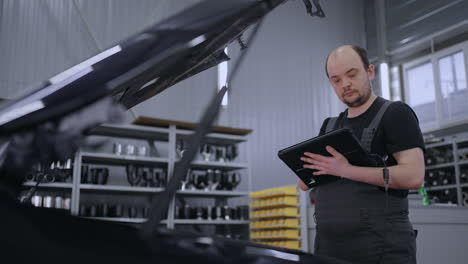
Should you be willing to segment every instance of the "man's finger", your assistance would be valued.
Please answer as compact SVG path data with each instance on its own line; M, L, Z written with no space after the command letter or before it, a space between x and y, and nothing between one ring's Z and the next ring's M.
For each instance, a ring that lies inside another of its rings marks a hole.
M326 162L330 160L331 159L333 158L329 157L328 157L317 154L311 153L309 152L305 152L304 155L306 156L322 162Z
M314 165L320 166L321 167L326 167L329 165L325 162L323 162L313 159L312 160L311 164Z
M305 164L307 165L303 165L303 168L307 168L317 170L319 171L322 170L326 169L320 166L314 165L309 165Z
M305 162L308 163L313 163L313 159L312 158L302 157L301 156L300 160Z
M341 157L342 155L332 147L330 146L326 146L326 148L327 152L331 154L333 157L338 158L336 157Z
M306 163L317 165L322 165L322 166L326 164L324 163L312 158L301 157L301 160L305 162Z
M309 189L309 188L299 177L297 182L298 184L298 185L301 189L305 191Z
M312 174L317 176L318 175L324 175L328 174L326 171L322 170L316 172L315 172Z

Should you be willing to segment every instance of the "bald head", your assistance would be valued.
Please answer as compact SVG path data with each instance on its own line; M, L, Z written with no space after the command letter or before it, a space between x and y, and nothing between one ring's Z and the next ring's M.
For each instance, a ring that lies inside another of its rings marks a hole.
M330 59L334 60L338 58L347 54L353 56L357 56L357 58L361 61L364 68L364 70L368 68L370 64L367 57L367 53L366 50L359 46L355 45L342 45L344 46L340 46L334 50L327 56L326 60L325 69L327 77L330 78L329 73L328 64L329 66L329 61Z

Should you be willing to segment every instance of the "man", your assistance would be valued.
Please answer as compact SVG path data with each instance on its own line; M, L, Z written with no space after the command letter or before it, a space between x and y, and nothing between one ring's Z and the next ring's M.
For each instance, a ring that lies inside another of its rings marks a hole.
M305 168L313 169L313 175L332 175L341 177L339 180L316 187L313 191L315 202L315 215L317 230L315 241L315 254L332 256L356 263L416 263L416 235L408 218L408 190L417 189L422 185L424 178L424 144L416 115L407 104L399 102L390 102L374 95L371 84L375 74L374 66L368 63L366 51L359 46L340 46L328 55L326 66L326 72L338 98L349 107L334 121L333 129L348 127L359 140L375 118L378 124L374 134L371 133L370 152L381 158L382 167L361 167L350 164L345 157L330 146L325 147L331 156L325 156L306 152L302 158ZM323 135L332 123L331 118L326 118L319 133ZM384 170L388 172L388 192L385 191ZM301 189L308 190L307 186L300 179L298 184ZM386 104L388 105L379 117L378 111ZM388 154L388 160L384 159Z

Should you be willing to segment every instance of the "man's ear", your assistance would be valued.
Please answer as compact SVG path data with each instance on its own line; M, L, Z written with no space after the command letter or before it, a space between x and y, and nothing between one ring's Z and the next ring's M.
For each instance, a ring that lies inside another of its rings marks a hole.
M369 80L373 80L375 76L375 66L372 64L371 63L368 67L367 71L369 78Z

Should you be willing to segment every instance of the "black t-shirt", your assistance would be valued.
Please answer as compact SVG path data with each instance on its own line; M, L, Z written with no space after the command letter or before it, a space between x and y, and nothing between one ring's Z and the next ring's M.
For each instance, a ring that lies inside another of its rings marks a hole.
M397 101L391 104L387 109L377 129L371 145L371 153L377 154L382 157L388 154L387 166L398 165L392 154L398 152L418 147L425 151L424 142L417 117L413 110L407 104ZM339 128L344 127L349 128L358 139L360 139L364 128L368 127L384 102L386 101L380 97L377 97L370 107L365 112L358 116L353 118L347 118L347 109L344 113L344 118L339 119L336 124ZM320 131L320 135L324 134L327 125L330 118L327 118L323 123ZM400 194L407 195L408 191L402 190L397 190Z

